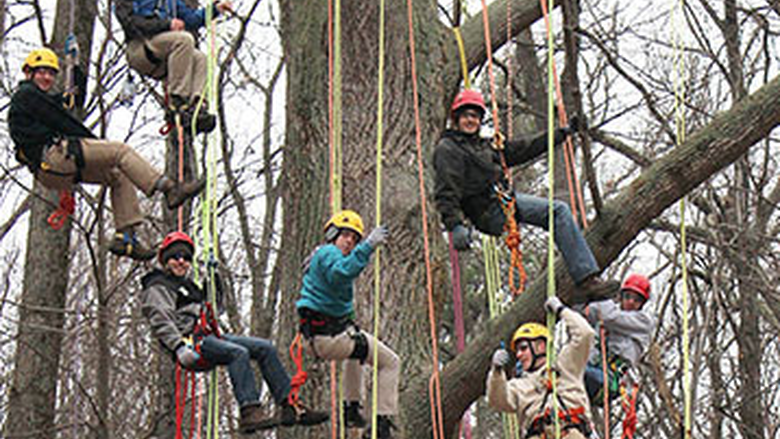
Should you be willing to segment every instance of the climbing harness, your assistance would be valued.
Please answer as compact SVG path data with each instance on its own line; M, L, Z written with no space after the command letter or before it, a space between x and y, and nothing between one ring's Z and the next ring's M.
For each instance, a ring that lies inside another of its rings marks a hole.
M559 394L553 392L553 383L557 377L557 371L548 374L549 377L546 382L546 392L540 406L544 411L533 418L526 432L525 437L539 436L544 439L547 439L547 429L555 424L556 430L556 437L561 436L565 436L565 432L572 429L580 431L586 438L590 437L591 431L590 426L584 406L569 408L563 399ZM554 394L554 400L553 407L560 406L559 410L551 410L547 405L550 394ZM557 416L552 415L557 412Z

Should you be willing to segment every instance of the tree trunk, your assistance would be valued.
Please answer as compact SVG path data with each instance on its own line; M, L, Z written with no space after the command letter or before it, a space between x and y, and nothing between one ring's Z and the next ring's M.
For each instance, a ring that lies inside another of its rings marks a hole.
M36 181L32 189L41 198L33 198L30 213L18 336L12 384L8 399L8 415L4 429L4 437L49 438L55 434L56 394L61 356L62 334L64 327L64 313L69 277L68 271L70 259L69 249L71 225L69 221L60 231L55 231L48 225L47 218L58 203L57 193L47 189ZM69 23L69 0L59 0L57 6L53 39L50 45L56 49L62 49L71 25L82 49L81 60L89 60L96 7L96 0L89 1L75 12L75 23Z

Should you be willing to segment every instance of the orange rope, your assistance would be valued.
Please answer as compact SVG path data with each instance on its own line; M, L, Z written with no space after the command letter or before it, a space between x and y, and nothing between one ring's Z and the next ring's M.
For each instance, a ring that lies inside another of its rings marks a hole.
M424 243L424 254L426 274L426 282L433 362L430 390L431 415L433 439L445 439L444 432L440 385L438 351L431 264L430 259L428 221L426 194L424 181L420 115L416 63L412 0L407 0L409 36L413 101L415 122L415 135L419 188L421 204L422 224Z
M308 375L303 368L303 361L302 348L303 350L302 336L299 331L289 348L290 356L296 367L296 374L291 378L290 389L288 396L288 403L292 406L298 406L300 389L306 382Z
M495 129L495 147L498 151L504 176L509 186L509 194L503 194L509 196L511 200L507 205L511 204L510 209L506 207L502 196L500 201L506 218L504 230L508 232L505 242L511 253L511 263L509 269L509 286L515 296L522 293L527 276L522 263L522 252L520 248L521 239L517 223L514 214L514 193L511 173L505 159L504 153L503 136L500 132L500 123L497 104L495 78L492 59L492 45L490 39L490 28L486 1L482 0L482 12L485 44L487 53L488 69L492 106L492 112ZM515 288L514 279L514 270L519 272L519 285ZM508 134L511 133L512 120L508 119ZM508 79L508 95L511 95L511 84ZM510 105L510 117L511 119L511 98L507 98ZM512 9L507 9L509 15ZM512 20L508 16L508 21Z
M584 228L587 228L588 224L585 212L582 190L576 171L574 169L574 147L570 136L564 141L564 158L572 211L575 221L579 218ZM568 123L568 119L565 108L562 91L554 60L552 64L554 82L556 94L556 103L558 110L560 125L565 127ZM546 26L549 31L551 25L545 0L540 0L540 2Z
M637 416L636 407L639 385L635 383L632 386L631 396L627 397L625 395L622 404L623 410L625 414L625 417L623 421L623 431L621 439L633 439L635 433L637 428Z

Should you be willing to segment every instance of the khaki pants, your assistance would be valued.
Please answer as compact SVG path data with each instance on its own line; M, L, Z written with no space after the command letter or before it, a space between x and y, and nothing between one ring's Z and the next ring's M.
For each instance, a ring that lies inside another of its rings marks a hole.
M361 401L363 386L363 367L358 360L349 358L354 349L355 343L352 336L356 334L356 329L352 327L335 336L315 335L310 342L317 357L327 360L343 361L345 401ZM377 415L395 415L398 411L398 389L400 369L400 359L391 349L381 342L374 339L372 335L364 331L359 332L366 337L368 344L368 355L364 364L369 365L373 364L374 348L378 349L378 400Z
M129 66L141 74L157 79L168 78L168 91L170 95L176 95L187 99L191 102L201 95L204 90L207 72L207 60L205 55L196 49L194 37L188 31L169 31L155 35L152 39L142 40L133 40L127 43L127 59ZM144 43L161 62L157 65L148 59L145 49Z
M111 190L111 198L116 229L120 229L137 224L143 221L136 192L136 187L147 195L152 195L156 183L162 174L154 168L134 150L124 143L93 139L81 139L85 167L81 170L83 183L106 184ZM40 170L36 173L36 178L47 187L54 189L72 189L77 168L75 160L67 151L67 143L63 141L53 146L45 153L44 161L52 172Z

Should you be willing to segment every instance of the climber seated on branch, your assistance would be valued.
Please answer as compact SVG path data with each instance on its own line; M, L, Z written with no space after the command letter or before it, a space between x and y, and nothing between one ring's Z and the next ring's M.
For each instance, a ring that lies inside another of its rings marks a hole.
M654 317L642 308L650 298L651 286L647 277L639 274L632 274L626 278L621 287L619 304L612 300L590 302L583 312L594 328L604 327L606 337L607 371L609 395L611 399L618 396L621 382L628 371L637 365L638 361L646 351L651 341L656 324ZM585 382L589 397L594 403L603 399L604 380L601 347L597 344L591 351L589 362L585 372Z
M504 176L499 151L493 148L493 140L480 137L480 130L486 109L482 95L478 91L467 89L457 95L451 107L451 129L446 130L437 144L434 154L435 184L435 202L446 230L451 232L454 247L462 251L470 248L471 241L470 230L465 222L467 218L479 231L492 236L500 236L504 230L506 217L501 205L502 201L515 202L515 218L517 222L547 228L549 213L548 200L519 192L510 193L510 187ZM579 288L592 295L608 286L597 276L599 267L584 237L574 221L568 205L559 201L554 201L555 241L562 254L570 275ZM510 167L530 162L546 152L548 145L546 132L529 139L510 139L504 142L506 165ZM568 126L555 130L555 145L561 144L568 136L580 130L579 119L572 117Z
M148 260L154 257L154 251L138 241L135 230L144 218L139 206L136 187L150 197L157 192L163 192L169 209L176 208L205 188L205 179L182 183L174 182L155 169L133 149L124 143L97 139L95 135L75 117L66 110L64 95L52 92L60 68L57 55L47 47L30 51L22 67L25 77L12 97L8 117L10 134L15 144L16 158L29 169L37 180L50 189L69 190L79 182L109 185L116 230L116 234L108 249L117 256L127 256L137 260ZM76 92L77 100L83 100L83 79L82 89Z
M363 240L364 228L362 219L355 211L345 210L335 214L326 224L324 232L325 243L317 247L304 263L301 297L296 304L301 320L300 331L308 341L315 355L319 358L327 360L344 360L345 424L349 427L363 428L367 424L361 413L361 394L363 387L363 365L374 357L374 349L378 349L378 439L391 439L394 426L390 417L398 413L398 388L400 368L400 359L390 348L367 332L360 330L354 322L353 291L353 282L368 264L375 249L385 241L388 231L383 225L376 228ZM368 429L365 434L370 437Z
M153 270L142 278L142 312L150 324L152 333L165 349L171 353L183 368L193 370L207 370L217 365L226 365L235 397L240 407L239 429L243 434L277 426L312 425L324 422L329 418L326 413L308 410L301 404L291 405L288 399L290 388L290 379L279 359L276 349L270 341L261 338L235 335L223 332L214 312L213 304L209 302L207 289L200 288L190 277L190 269L195 249L192 239L184 232L172 232L166 236L159 250L158 258L162 268ZM264 419L260 403L260 396L250 360L255 360L276 404L277 409L276 418ZM221 308L222 286L219 277L215 275L217 309Z
M196 32L205 25L206 9L192 9L182 0L118 0L115 5L115 13L124 31L127 45L127 59L129 66L140 74L159 80L167 79L168 84L169 103L168 121L173 122L177 113L181 118L181 122L184 127L189 127L196 107L204 93L207 76L207 59L205 54L196 48ZM204 100L204 105L198 113L196 120L196 132L210 132L216 127L216 119L214 115L207 112L208 105ZM231 1L221 1L212 4L214 16L232 11Z
M505 369L514 363L508 351L502 348L493 353L491 368L487 380L487 394L489 406L503 412L516 413L522 437L529 439L556 438L553 411L554 399L550 380L551 374L545 369L549 335L548 328L537 323L526 323L519 327L512 337L511 347L524 372L518 377L507 380ZM559 317L564 321L569 332L569 340L557 356L551 368L555 375L558 413L562 437L573 439L584 439L590 437L591 428L590 407L582 376L588 360L588 353L594 341L594 330L580 314L568 308L556 297L550 297L545 304L545 308Z

